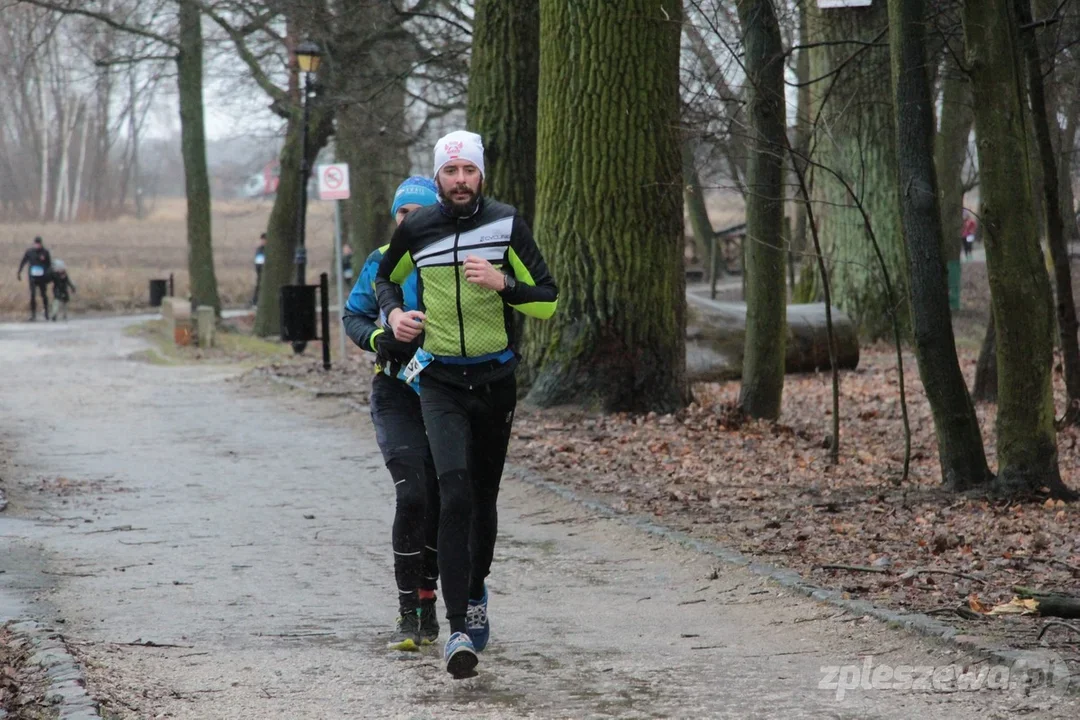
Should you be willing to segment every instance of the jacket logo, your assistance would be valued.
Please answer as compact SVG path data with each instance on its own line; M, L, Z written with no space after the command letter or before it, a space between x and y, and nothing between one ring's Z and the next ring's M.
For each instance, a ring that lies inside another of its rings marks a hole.
M480 236L479 241L484 243L491 242L509 240L510 236L509 234L493 234L491 235L486 235Z

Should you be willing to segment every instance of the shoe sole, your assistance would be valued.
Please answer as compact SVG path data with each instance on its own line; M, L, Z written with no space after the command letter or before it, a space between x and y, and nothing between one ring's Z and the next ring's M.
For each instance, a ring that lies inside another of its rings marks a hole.
M477 674L475 669L478 664L478 658L476 654L466 649L456 651L447 662L447 671L452 675L454 679L463 679L475 676Z

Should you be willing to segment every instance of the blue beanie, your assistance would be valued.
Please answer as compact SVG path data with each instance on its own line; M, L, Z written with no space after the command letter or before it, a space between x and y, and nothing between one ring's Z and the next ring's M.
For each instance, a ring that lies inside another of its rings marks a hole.
M407 179L400 184L395 194L391 212L394 217L401 206L409 204L418 204L422 206L434 205L438 200L437 189L432 179L422 176L414 176Z

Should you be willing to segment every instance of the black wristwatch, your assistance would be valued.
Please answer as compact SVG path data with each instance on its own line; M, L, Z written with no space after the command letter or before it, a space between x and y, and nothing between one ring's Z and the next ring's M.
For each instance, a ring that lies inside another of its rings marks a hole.
M504 291L508 291L513 290L516 286L516 278L508 273L504 273L505 283L504 287Z

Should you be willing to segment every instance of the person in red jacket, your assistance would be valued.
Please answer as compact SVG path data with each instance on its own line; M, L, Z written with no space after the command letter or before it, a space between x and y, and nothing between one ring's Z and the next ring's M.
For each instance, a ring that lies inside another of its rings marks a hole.
M977 225L973 215L965 209L961 232L964 252L966 257L970 258L973 250L977 229Z

